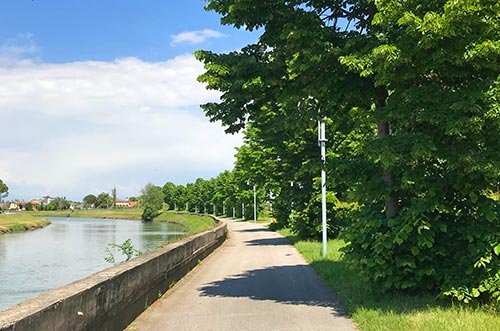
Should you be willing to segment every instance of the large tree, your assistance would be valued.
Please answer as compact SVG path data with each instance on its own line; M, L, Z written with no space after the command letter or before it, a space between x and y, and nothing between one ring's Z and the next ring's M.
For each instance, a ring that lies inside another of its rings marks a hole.
M142 219L145 221L151 221L158 215L161 210L163 206L164 200L164 195L161 187L148 183L141 191L141 195L139 199L140 205L143 209Z
M96 201L95 207L98 208L108 208L112 205L113 201L111 196L107 193L106 192L102 192L97 196Z
M87 194L83 199L83 203L86 208L90 208L97 207L97 198L96 196L92 194Z

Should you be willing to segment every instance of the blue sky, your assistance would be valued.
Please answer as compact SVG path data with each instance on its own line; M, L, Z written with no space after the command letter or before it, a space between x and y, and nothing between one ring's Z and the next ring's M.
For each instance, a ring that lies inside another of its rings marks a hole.
M183 184L198 177L210 177L233 166L234 147L241 145L241 135L225 135L219 123L209 123L198 104L218 100L219 94L205 89L195 78L203 72L202 65L193 58L192 51L202 49L223 52L236 50L256 40L257 34L221 26L217 14L204 11L205 2L193 0L180 1L98 0L75 1L37 0L7 0L0 2L0 120L2 126L0 145L0 176L10 187L10 199L32 199L46 194L79 200L88 193L108 192L116 185L120 197L135 195L148 181L160 185L167 181Z
M6 0L0 2L0 41L19 40L24 35L31 34L33 40L39 48L38 56L45 62L58 63L90 59L94 60L109 61L119 57L132 56L147 61L158 61L201 48L213 50L219 52L233 50L254 41L256 35L251 33L220 25L218 14L204 10L205 2L200 0L167 1L163 0L92 0L78 1L56 0ZM171 36L186 31L197 31L209 29L222 33L224 37L211 39L199 44L181 43L171 47Z

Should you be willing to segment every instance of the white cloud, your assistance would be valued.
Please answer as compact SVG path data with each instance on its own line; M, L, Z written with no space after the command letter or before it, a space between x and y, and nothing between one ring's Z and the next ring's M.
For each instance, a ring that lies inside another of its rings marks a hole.
M198 44L202 43L208 39L213 38L221 38L226 36L220 32L214 30L208 29L201 30L182 32L178 34L171 36L171 46L175 46L175 45L183 43L194 44Z
M64 195L79 200L84 194L108 191L116 185L120 196L134 195L148 180L160 184L168 180L180 183L199 177L210 176L232 167L234 147L241 143L241 136L226 136L221 126L205 118L198 105L218 98L218 94L207 90L195 79L204 69L190 54L161 62L145 62L135 58L126 58L108 62L87 61L61 64L34 63L25 61L0 67L0 121L2 137L0 141L0 177L11 187L11 197L32 198L43 194Z

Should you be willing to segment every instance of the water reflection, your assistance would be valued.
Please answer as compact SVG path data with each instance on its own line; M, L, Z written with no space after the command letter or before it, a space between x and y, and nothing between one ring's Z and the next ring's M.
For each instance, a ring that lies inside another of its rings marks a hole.
M154 223L143 223L138 221L66 218L50 218L52 224L40 230L0 235L0 309L5 308L46 291L97 272L111 266L104 260L107 245L111 243L120 243L130 238L136 248L142 251L155 249L161 244L183 235L183 227L178 224ZM121 257L116 255L117 261Z

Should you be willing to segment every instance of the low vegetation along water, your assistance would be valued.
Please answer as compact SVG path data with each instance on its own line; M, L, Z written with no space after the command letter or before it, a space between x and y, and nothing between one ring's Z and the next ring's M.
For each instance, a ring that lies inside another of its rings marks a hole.
M142 251L154 249L165 242L173 240L184 234L185 228L181 225L173 223L145 223L138 221L116 220L107 220L91 218L71 218L47 217L52 223L48 226L40 230L5 234L0 234L0 309L4 309L17 303L57 287L84 277L111 266L105 259L107 255L106 248L111 243L121 243L130 238L136 248ZM118 262L122 258L119 252L113 251Z

